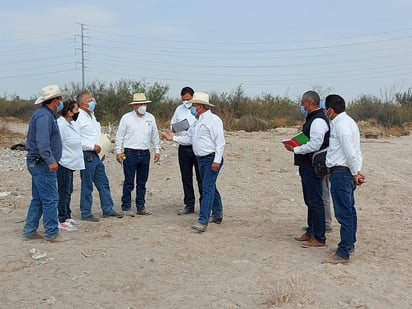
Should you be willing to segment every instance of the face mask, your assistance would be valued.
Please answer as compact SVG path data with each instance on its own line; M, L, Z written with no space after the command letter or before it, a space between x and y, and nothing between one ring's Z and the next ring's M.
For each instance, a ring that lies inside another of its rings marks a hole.
M300 105L300 112L306 117L308 114L309 113L305 110L303 105Z
M75 113L74 113L73 117L73 121L76 121L78 119L79 113L79 112Z
M138 112L139 113L143 115L146 113L146 107L147 109L146 105L143 105L139 106L137 110Z
M324 101L320 101L320 107L321 109L325 109L326 110L325 102Z
M59 105L57 107L57 112L58 112L62 111L64 106L63 101L60 100Z
M182 101L183 105L184 103L185 108L190 109L192 105L192 103L188 101Z
M96 102L94 101L90 101L88 104L88 109L90 112L94 112L96 104Z
M197 112L195 107L191 107L190 110L190 111L193 116L197 116L196 115Z

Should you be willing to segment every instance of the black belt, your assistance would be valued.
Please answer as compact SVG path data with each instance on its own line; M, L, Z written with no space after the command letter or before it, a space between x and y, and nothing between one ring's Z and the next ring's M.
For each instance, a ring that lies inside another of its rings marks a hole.
M207 155L203 156L197 156L198 159L203 159L213 157L215 156L215 153L214 152Z
M192 148L192 145L179 145L179 147L190 148Z
M135 149L128 148L124 148L124 151L137 153L144 153L150 151L147 149L143 150Z
M329 169L330 172L339 171L350 171L350 169L348 167L344 166L334 166L330 168Z

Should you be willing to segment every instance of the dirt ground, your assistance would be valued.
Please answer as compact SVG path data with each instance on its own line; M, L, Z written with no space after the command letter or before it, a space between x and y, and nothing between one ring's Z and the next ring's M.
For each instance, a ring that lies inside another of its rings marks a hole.
M221 225L211 224L205 233L196 233L189 226L197 221L198 204L194 215L177 216L177 210L182 207L182 189L177 160L177 146L163 140L160 163L152 164L147 188L147 209L153 212L152 216L101 219L98 223L82 222L78 231L62 231L62 236L71 240L63 243L51 243L41 240L23 241L21 234L27 209L31 198L31 178L25 167L25 151L13 151L3 135L0 153L0 308L163 308L167 309L204 308L228 309L243 308L412 308L411 220L412 216L412 155L412 136L396 138L362 139L363 170L368 182L356 190L356 201L358 213L358 242L349 265L322 264L321 260L332 252L339 240L339 226L335 219L332 232L327 234L327 249L302 249L294 237L302 234L306 219L299 177L291 154L284 149L279 139L295 134L297 129L282 129L258 133L226 132L225 162L217 181L224 205L224 219ZM120 209L123 175L121 167L115 160L115 155L111 152L105 162L116 210ZM79 220L79 173L76 171L72 207L74 218ZM23 142L28 124L9 123L8 128L24 135L12 138L13 143ZM99 200L95 189L93 210L95 215L101 216ZM34 260L29 252L34 249L47 254L45 258Z

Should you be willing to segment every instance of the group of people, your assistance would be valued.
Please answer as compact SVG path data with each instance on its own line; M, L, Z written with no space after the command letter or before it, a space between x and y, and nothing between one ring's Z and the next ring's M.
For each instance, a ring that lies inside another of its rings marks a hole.
M80 197L80 220L98 222L99 218L92 214L93 186L98 190L103 217L117 217L153 214L145 208L146 183L149 175L150 157L150 145L154 147L154 163L160 160L160 138L154 116L146 111L148 101L144 93L135 93L130 105L134 109L121 117L115 140L116 160L123 166L124 180L121 201L121 212L115 211L108 178L105 171L101 127L93 112L97 103L90 93L85 91L78 94L76 101L61 101L66 92L61 91L57 85L43 87L41 95L34 103L43 105L33 113L30 121L27 139L27 166L32 178L32 196L23 230L23 236L27 239L44 239L51 242L59 242L67 240L59 236L59 229L74 230L79 223L71 217L70 203L73 190L73 172L80 169L81 186ZM178 215L194 213L195 195L193 185L193 169L195 170L200 196L200 212L198 222L191 227L200 232L205 232L211 215L211 222L221 224L223 216L221 197L216 187L217 176L223 163L224 140L223 125L221 119L210 111L211 104L207 93L199 92L195 93L190 87L184 87L181 92L182 104L178 106L172 119L172 123L180 121L183 116L190 124L186 131L162 133L162 138L176 141L180 144L179 151L179 165L181 170L184 193L184 208L178 211ZM132 194L136 184L136 212L132 211ZM38 232L39 222L43 215L44 235Z
M178 158L184 196L184 208L178 210L178 215L194 214L196 200L192 175L196 175L200 208L197 223L191 226L196 231L205 232L209 223L221 224L223 219L223 207L221 197L216 185L218 174L224 163L223 157L225 142L222 120L209 109L213 106L207 93L195 91L188 86L181 90L181 103L176 109L171 120L171 131L159 133L154 116L146 110L149 103L144 93L135 93L130 104L133 110L121 116L115 140L116 160L123 166L124 180L121 201L121 212L115 211L108 178L105 171L101 127L94 114L96 102L90 93L85 91L78 94L76 101L61 101L64 94L57 85L43 87L41 96L34 103L43 105L34 112L30 121L27 139L27 166L32 178L32 197L23 231L24 237L28 239L42 238L52 242L64 241L58 231L79 224L71 216L70 206L73 189L73 171L80 170L81 181L80 202L81 221L98 222L99 218L92 214L93 186L98 190L103 217L117 217L153 214L145 208L146 183L148 179L151 155L150 147L154 147L154 163L160 160L160 138L179 143ZM302 131L309 139L307 143L297 146L285 144L286 149L294 153L294 163L299 167L304 201L307 207L307 226L303 235L295 238L306 248L320 248L326 246L326 231L331 229L330 194L333 202L335 216L340 225L341 240L334 255L323 261L329 263L348 263L350 255L355 249L357 222L354 194L356 186L365 183L365 176L360 173L362 162L359 130L353 119L345 113L345 100L339 95L327 95L323 108L318 94L314 91L306 91L301 98L301 111L307 116ZM327 149L325 163L331 174L321 177L315 173L312 160L313 154L322 149ZM132 211L132 192L136 186L136 211ZM43 216L44 235L37 232L41 216Z
M365 182L365 176L360 173L362 164L362 156L360 148L360 133L355 121L345 113L345 101L340 95L330 95L326 97L324 109L320 105L320 96L314 91L308 91L303 94L301 101L301 110L306 116L306 120L301 131L309 138L308 142L298 146L285 143L285 148L294 153L294 164L299 167L304 201L307 207L307 227L304 234L294 239L301 242L303 248L321 248L326 246L326 230L331 228L331 219L329 201L329 194L331 194L336 219L341 226L340 231L341 239L336 250L332 256L325 258L322 262L334 264L348 264L351 253L355 250L357 223L357 218L354 197L354 189ZM325 162L330 174L320 176L316 174L313 164L313 154L327 148Z

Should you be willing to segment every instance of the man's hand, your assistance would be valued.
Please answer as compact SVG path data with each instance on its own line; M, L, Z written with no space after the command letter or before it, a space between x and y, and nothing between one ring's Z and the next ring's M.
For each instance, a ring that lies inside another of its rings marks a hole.
M48 166L49 167L49 171L53 172L57 172L58 168L58 163L56 162L53 163Z
M160 154L159 153L155 153L154 158L154 163L157 163L160 159Z
M284 144L286 149L289 151L294 152L294 146L289 144Z
M160 135L161 138L164 139L168 140L169 141L173 141L173 133L169 132L162 132Z
M213 161L211 168L212 171L218 171L220 166L220 163L214 162Z
M94 152L99 153L101 152L101 147L99 145L95 144L93 150Z
M353 177L355 184L359 186L366 182L366 179L364 175L359 172L358 173L358 174L353 176Z
M124 153L119 153L117 154L116 155L116 161L121 164L122 164L125 157Z

